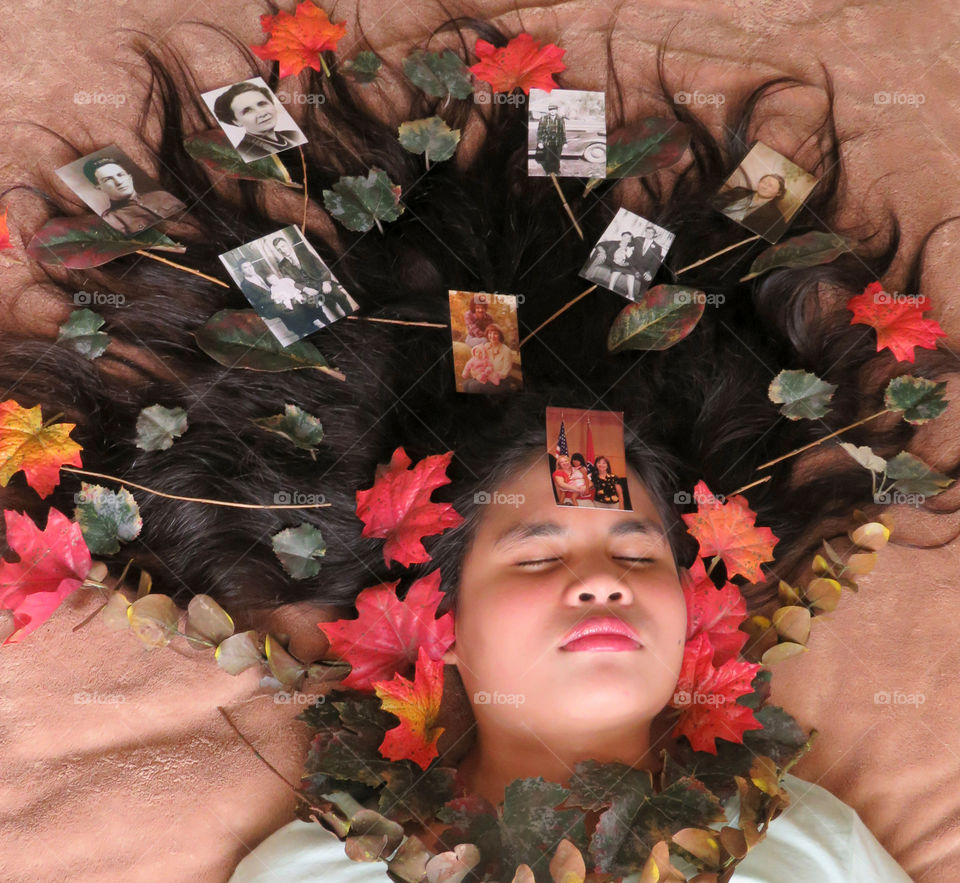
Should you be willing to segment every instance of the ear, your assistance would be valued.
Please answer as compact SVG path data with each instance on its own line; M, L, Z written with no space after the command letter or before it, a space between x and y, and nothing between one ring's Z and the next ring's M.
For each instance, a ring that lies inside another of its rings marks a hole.
M455 665L459 662L459 658L456 652L456 643L454 642L444 653L442 659L445 664L451 665Z

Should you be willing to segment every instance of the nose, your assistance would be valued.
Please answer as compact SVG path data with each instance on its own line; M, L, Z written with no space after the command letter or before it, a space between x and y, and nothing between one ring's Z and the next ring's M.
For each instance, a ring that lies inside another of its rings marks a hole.
M564 603L569 606L578 607L594 605L629 605L634 603L634 595L627 584L608 572L595 572L585 578L577 576L571 577L571 583L564 592Z

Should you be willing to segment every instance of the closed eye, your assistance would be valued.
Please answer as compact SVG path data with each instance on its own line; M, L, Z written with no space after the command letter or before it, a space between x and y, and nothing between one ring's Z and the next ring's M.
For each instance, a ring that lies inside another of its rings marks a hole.
M559 558L543 558L517 562L516 565L522 567L530 567L549 563L559 561ZM621 560L638 563L654 563L655 559L647 557L642 558L626 556L611 556L616 560Z

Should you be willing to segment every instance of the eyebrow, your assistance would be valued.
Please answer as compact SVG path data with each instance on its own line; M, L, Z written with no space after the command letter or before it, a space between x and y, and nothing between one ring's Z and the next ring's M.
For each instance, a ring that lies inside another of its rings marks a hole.
M493 547L510 544L531 538L565 535L569 532L567 528L554 522L520 522L508 528L501 533L494 542ZM619 522L611 526L608 532L610 536L618 537L626 535L639 534L651 535L661 539L666 539L666 533L661 526L648 519L640 518Z

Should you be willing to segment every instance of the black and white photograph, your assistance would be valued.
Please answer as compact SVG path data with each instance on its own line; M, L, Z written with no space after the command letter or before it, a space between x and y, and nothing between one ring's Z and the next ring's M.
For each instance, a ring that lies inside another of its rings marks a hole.
M717 193L711 199L711 204L728 217L772 243L780 239L819 179L801 168L762 142L757 142Z
M620 208L594 247L579 275L633 301L639 300L651 283L675 238L675 234L624 208Z
M556 89L549 91L533 88L529 92L528 109L528 176L548 176L553 174L559 177L605 178L607 149L604 92Z
M231 277L280 343L287 346L355 311L359 306L343 288L323 261L302 235L298 227L291 225L219 256Z
M87 155L56 170L57 174L71 190L110 226L125 234L136 234L168 218L177 218L188 210L185 204L165 190L114 144Z
M307 139L289 114L260 76L202 93L202 97L244 162L251 162L306 143Z

